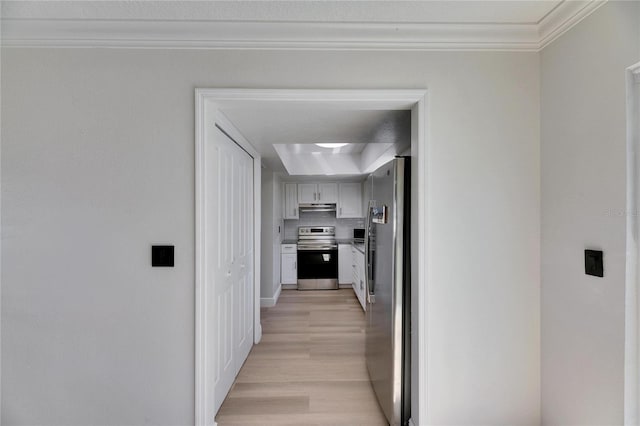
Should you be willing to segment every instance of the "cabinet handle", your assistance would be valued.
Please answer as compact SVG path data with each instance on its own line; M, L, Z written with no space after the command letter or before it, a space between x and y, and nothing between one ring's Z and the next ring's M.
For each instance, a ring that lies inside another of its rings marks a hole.
M321 199L321 192L318 192L318 201L322 200Z
M316 201L316 194L314 191L314 201Z
M294 208L294 216L297 215L297 210L298 209Z
M294 261L294 269L297 269L297 261Z

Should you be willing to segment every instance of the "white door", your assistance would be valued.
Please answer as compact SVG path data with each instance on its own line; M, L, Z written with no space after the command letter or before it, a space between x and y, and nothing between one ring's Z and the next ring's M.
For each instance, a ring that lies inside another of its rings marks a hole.
M325 203L338 203L338 183L322 183L318 185L318 201Z
M312 203L317 202L317 184L298 183L297 188L298 186L298 203Z
M286 219L299 219L298 202L298 193L297 184L293 183L284 183L284 213L283 217Z
M339 200L337 213L337 217L344 218L358 218L363 217L362 210L362 187L361 183L340 183L339 188Z
M213 376L214 381L215 413L219 409L236 377L253 344L253 308L254 304L253 291L253 215L254 210L253 185L253 159L226 135L216 127L213 131L214 145L211 158L216 166L210 168L212 176L207 177L212 193L207 197L205 210L207 215L214 218L211 228L207 231L212 239L211 252L206 256L212 271L208 285L217 316L211 328L215 337L210 340L216 346L207 348L214 354L215 362Z

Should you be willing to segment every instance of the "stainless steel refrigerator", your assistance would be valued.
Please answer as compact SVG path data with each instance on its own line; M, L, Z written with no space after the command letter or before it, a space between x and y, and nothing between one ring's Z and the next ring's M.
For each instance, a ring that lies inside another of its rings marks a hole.
M370 378L379 403L391 426L406 425L410 417L410 235L410 162L408 157L397 157L368 176L367 191L370 198L367 211L365 243L367 286L366 333L366 362Z

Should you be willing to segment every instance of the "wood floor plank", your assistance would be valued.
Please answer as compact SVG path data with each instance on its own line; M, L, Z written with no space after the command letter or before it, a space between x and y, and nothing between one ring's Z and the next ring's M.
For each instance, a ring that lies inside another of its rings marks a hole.
M298 425L318 426L341 425L388 425L370 384L364 357L364 335L365 317L351 288L332 291L309 291L283 290L276 307L261 309L263 334L261 343L254 346L216 418L219 426L250 425Z

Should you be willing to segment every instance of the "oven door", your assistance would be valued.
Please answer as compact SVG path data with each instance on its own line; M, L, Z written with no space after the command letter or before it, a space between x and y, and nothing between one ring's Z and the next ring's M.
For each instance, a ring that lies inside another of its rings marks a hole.
M298 290L338 289L338 249L331 249L306 249L297 251L298 267Z

